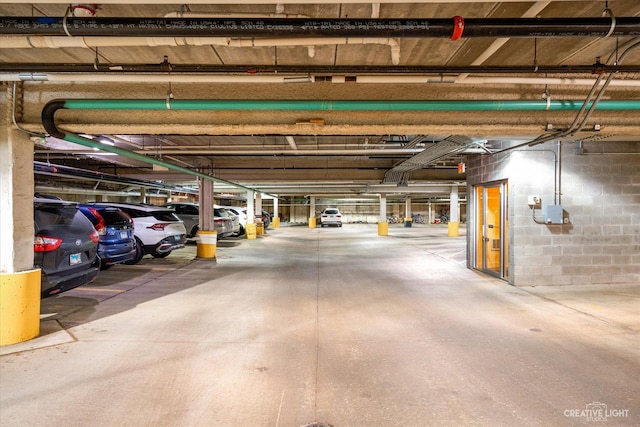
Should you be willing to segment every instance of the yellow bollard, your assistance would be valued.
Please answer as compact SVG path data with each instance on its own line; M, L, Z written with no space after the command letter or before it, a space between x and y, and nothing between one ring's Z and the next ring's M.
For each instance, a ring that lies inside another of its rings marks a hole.
M200 230L197 234L198 239L197 242L197 258L216 258L217 242L217 231L204 231Z
M276 229L280 227L280 218L278 217L274 217L273 220L272 224L274 229Z
M257 227L255 223L247 223L245 226L245 230L246 238L249 239L256 239L257 237Z
M378 222L378 235L381 236L388 236L388 222Z
M459 222L449 222L448 225L448 237L458 237L459 235Z
M316 218L314 217L310 217L309 220L309 228L314 229L312 228L316 228Z
M8 345L26 341L38 336L40 332L41 273L40 269L13 273L0 273L0 345Z

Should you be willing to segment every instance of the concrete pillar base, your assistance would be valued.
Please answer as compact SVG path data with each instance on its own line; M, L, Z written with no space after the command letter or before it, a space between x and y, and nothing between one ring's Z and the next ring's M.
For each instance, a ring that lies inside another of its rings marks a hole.
M448 225L448 236L451 237L458 237L459 235L459 222L449 222Z
M412 226L412 218L410 217L405 217L404 220L404 227L407 228L413 227Z
M0 346L8 345L26 341L38 336L40 331L41 274L41 270L37 269L14 273L0 273Z
M388 236L388 225L390 225L386 222L378 222L378 236Z
M314 217L310 217L309 220L309 228L314 229L312 228L316 228L316 218Z
M257 236L265 235L264 234L264 224L260 221L256 223L256 232Z
M217 242L217 231L198 231L197 236L198 237L197 244L197 258L216 258Z
M256 239L257 237L257 227L255 223L247 223L245 227L245 232L247 240L248 239Z
M276 229L280 227L280 218L278 217L274 217L272 223L274 229Z

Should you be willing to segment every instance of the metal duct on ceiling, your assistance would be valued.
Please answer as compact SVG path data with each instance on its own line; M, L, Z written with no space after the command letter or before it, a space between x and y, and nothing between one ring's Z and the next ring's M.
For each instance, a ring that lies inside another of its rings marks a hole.
M469 137L457 135L453 135L433 144L418 154L404 161L386 172L382 183L406 183L411 172L417 170L421 169L446 156L463 151L476 143Z

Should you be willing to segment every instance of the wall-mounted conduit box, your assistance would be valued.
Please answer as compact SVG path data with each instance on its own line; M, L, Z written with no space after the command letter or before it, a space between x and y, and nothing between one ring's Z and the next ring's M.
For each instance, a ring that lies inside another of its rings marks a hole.
M562 205L543 205L543 216L545 224L563 224L564 222L563 213L563 209Z
M541 204L541 200L540 196L536 195L529 195L527 199L527 202L530 208L539 208Z

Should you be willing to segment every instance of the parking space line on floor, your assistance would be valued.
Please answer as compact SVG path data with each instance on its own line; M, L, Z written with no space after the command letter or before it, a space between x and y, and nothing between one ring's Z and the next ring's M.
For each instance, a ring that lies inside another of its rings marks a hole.
M127 290L121 289L109 289L101 288L81 287L77 287L79 288L75 288L75 290L84 291L98 292L119 293L125 292Z

